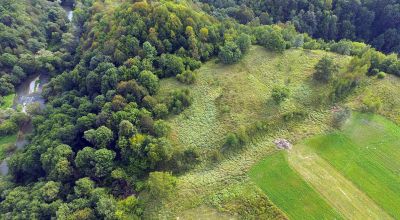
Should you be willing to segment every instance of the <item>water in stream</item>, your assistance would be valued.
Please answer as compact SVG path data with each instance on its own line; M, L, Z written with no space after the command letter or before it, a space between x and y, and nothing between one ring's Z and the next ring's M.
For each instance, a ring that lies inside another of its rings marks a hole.
M15 110L18 106L22 107L21 111L26 113L27 107L31 104L35 103L39 103L41 107L44 107L45 101L41 94L43 87L43 85L47 83L49 79L48 76L41 74L37 74L29 77L25 80L17 87L16 92L16 97L14 101L14 108ZM21 149L29 143L22 134L18 139L15 145L16 145L17 149ZM7 175L9 170L6 158L5 160L1 161L0 166L0 175ZM73 15L73 6L63 6L62 7L66 12L69 21L72 21ZM23 128L23 133L30 133L32 125L30 124Z
M72 21L73 15L73 7L71 6L63 5L62 7L65 11L67 15L69 21Z

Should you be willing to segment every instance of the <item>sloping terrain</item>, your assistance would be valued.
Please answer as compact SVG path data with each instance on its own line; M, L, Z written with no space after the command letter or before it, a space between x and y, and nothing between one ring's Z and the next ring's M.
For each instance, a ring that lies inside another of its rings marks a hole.
M324 92L324 88L314 84L311 78L314 66L320 58L327 54L334 57L341 66L345 66L349 59L348 57L329 53L322 51L311 51L294 49L286 51L281 54L270 52L254 45L239 63L232 65L224 65L211 61L206 63L197 71L198 77L197 82L193 85L188 86L180 83L173 79L162 79L159 98L163 98L170 91L177 88L189 88L194 99L193 104L181 114L168 119L173 130L170 138L182 148L196 148L202 151L201 157L202 161L194 170L178 178L178 185L179 191L168 201L152 210L158 211L148 215L158 214L175 217L203 204L234 215L252 217L261 215L285 218L285 214L281 213L274 208L268 197L249 178L247 173L254 164L276 151L273 142L276 137L285 137L293 141L299 141L314 134L318 134L327 129L329 121L329 112L313 105L319 94ZM302 121L287 124L279 129L271 131L264 135L258 135L239 152L227 156L220 152L227 133L255 123L258 121L279 118L279 115L299 107L309 112L309 116ZM291 91L291 97L279 106L270 99L272 88L277 85L286 85ZM252 194L247 192L250 187Z
M388 213L395 218L399 218L400 214L399 210L400 198L400 179L399 175L400 165L399 161L400 155L400 128L390 121L380 116L374 115L365 115L355 114L350 122L347 124L342 132L314 138L306 142L315 152L327 161L338 171L367 195Z

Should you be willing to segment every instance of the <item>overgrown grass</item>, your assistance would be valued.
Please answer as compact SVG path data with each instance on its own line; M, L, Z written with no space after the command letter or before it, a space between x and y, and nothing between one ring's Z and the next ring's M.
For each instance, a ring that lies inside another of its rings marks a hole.
M15 143L17 139L17 135L9 135L11 136L0 137L0 161L4 159L6 155L7 151L11 145L15 144Z
M189 88L194 98L194 103L180 115L173 117L170 121L173 128L172 139L184 147L198 147L203 151L207 149L220 147L227 133L236 131L240 128L252 125L259 121L265 121L282 114L300 109L306 111L312 111L320 102L320 95L326 90L323 86L317 85L312 81L311 76L314 71L314 66L320 58L327 54L333 57L339 65L344 67L349 58L321 51L311 51L292 49L280 54L270 52L261 47L253 46L239 63L232 65L217 64L212 61L204 64L198 71L198 79L196 84L188 86L182 84L173 79L166 79L161 81L161 90L159 98L163 98L167 93L176 88ZM290 91L290 98L278 106L271 99L271 93L273 88L278 85L287 87Z
M174 219L187 210L196 210L196 207L207 205L232 215L247 216L251 218L260 218L258 210L262 210L266 205L273 206L269 200L258 200L266 195L260 190L253 190L251 197L246 189L255 189L247 174L253 165L275 151L273 140L277 138L286 138L294 142L318 134L327 129L327 124L329 120L329 111L321 107L320 94L325 92L326 88L313 82L312 77L314 66L320 58L327 54L334 57L339 66L345 66L350 57L337 55L323 51L311 51L294 49L288 50L281 54L270 52L261 47L253 46L239 63L232 65L217 64L213 61L205 63L197 72L198 78L195 84L188 86L180 83L174 79L161 79L161 90L158 98L162 100L171 90L179 88L189 88L194 98L193 104L178 116L173 116L168 119L173 130L170 139L182 148L195 148L199 150L203 162L194 169L178 178L178 190L168 201L164 201L161 207L147 207L146 217L166 216ZM208 162L215 152L220 152L227 133L236 131L242 127L253 126L256 122L274 120L281 117L283 113L293 111L298 109L307 111L308 115L303 121L288 124L278 129L272 129L267 133L249 137L250 141L237 153L223 156L223 160L213 163ZM271 99L271 91L276 86L285 86L290 89L290 97L280 105L275 105ZM240 212L233 207L244 207L248 212ZM279 213L278 218L284 218L284 214ZM222 194L224 199L216 199Z
M306 144L314 149L320 156L326 160L344 176L350 180L388 213L395 218L400 218L400 127L396 125L392 122L380 116L376 115L355 114L350 122L346 124L343 131L327 135L315 137L307 141Z
M15 96L14 92L13 94L8 95L3 97L3 104L0 104L0 109L1 109L5 110L3 109L11 108L13 105L13 103Z
M304 181L300 175L290 167L287 161L286 153L281 151L270 156L261 161L252 168L249 173L252 180L269 196L272 201L288 215L290 219L342 219L341 215L334 210L308 183Z

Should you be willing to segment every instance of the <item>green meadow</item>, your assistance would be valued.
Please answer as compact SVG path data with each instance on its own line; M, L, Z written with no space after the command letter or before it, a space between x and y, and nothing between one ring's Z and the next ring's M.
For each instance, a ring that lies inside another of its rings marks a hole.
M345 177L352 182L378 205L384 209L389 214L396 219L400 218L400 127L381 116L376 115L354 114L351 120L345 126L343 131L317 137L307 140L305 144L311 147L319 155L327 161Z
M296 171L291 168L287 160L286 152L281 151L270 156L261 161L250 170L249 174L252 180L267 194L274 204L275 204L285 212L290 219L342 219L342 216L329 205L320 194L313 189Z

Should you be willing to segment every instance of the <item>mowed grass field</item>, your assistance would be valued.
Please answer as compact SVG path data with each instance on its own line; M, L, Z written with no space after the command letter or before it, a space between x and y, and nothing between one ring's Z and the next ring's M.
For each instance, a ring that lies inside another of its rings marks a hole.
M304 143L310 147L319 155L327 161L345 177L353 183L377 204L395 219L400 219L400 127L381 116L355 113L352 118L345 126L343 131L313 138Z
M251 178L268 196L273 202L287 214L290 219L342 219L342 216L330 206L318 192L317 192L294 170L288 164L286 152L280 151L266 158L253 167L250 171L249 174Z

